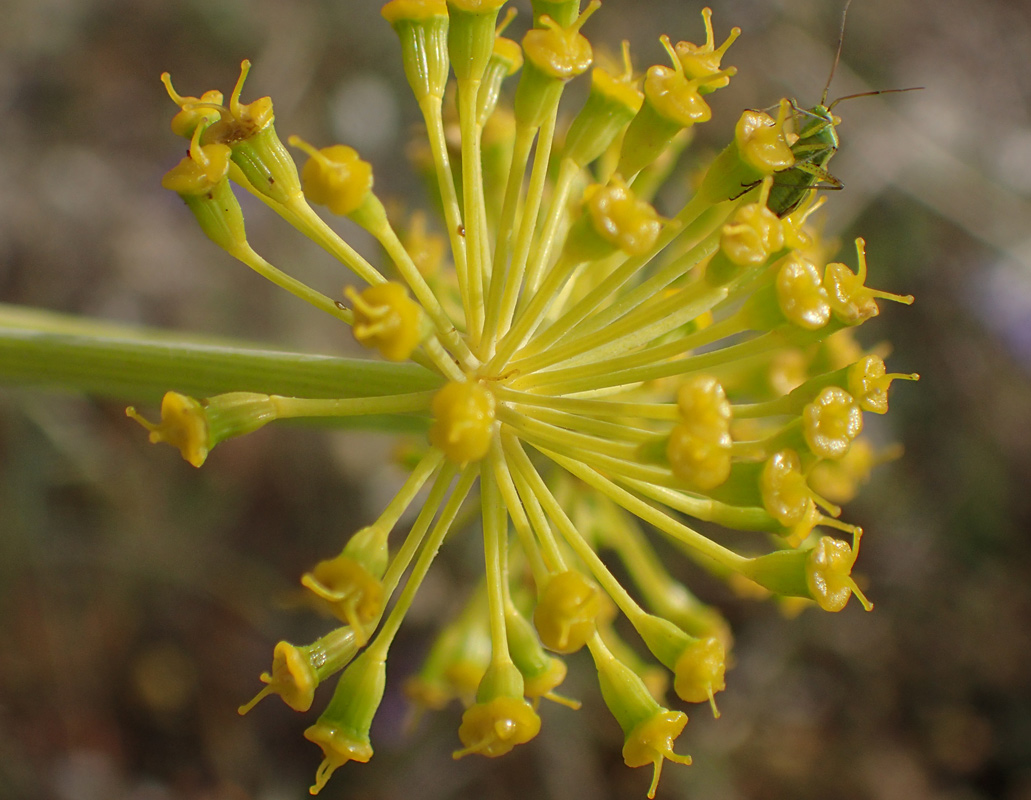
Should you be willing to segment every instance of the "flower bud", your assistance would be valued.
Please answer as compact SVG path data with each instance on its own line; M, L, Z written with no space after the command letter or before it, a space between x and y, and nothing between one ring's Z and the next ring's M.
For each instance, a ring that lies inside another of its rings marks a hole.
M846 454L852 442L861 431L863 426L862 411L851 395L843 389L833 386L824 388L814 401L806 406L803 412L803 429L805 440L812 452L820 458L839 459Z
M599 0L592 0L591 4L565 27L548 15L539 17L536 27L527 32L522 41L526 62L514 97L514 108L517 121L526 126L535 127L542 124L547 114L557 101L564 83L588 70L593 60L593 51L589 42L580 32L581 27L600 5Z
M181 96L173 89L169 72L161 74L161 79L171 99L180 107L180 111L174 116L171 122L171 129L176 135L191 139L198 126L204 128L218 121L221 117L223 94L219 91L213 89L203 93L201 97Z
M825 291L821 284L819 273L814 264L796 253L792 253L783 262L778 270L775 285L777 299L782 314L789 322L807 330L816 330L827 324L830 319L831 308Z
M362 206L371 192L373 184L372 168L368 162L361 160L353 148L343 145L335 145L318 150L298 137L292 135L288 141L293 146L303 150L310 156L301 171L304 193L310 202L326 206L333 213L340 216L350 216Z
M495 404L494 396L483 384L470 382L450 382L434 395L431 406L434 422L429 432L430 442L444 453L448 459L458 465L481 460L487 453L494 434Z
M384 358L397 362L408 360L423 338L423 314L421 306L409 297L405 287L394 280L368 287L360 293L349 287L345 289L345 294L353 303L354 319L352 331L357 341L365 347L377 349Z
M637 197L620 179L608 185L592 184L584 191L585 214L571 229L565 244L564 257L573 263L600 259L618 250L630 255L643 255L651 249L661 232L663 221L651 205Z
M558 653L573 653L580 649L595 632L597 619L605 608L600 589L580 572L570 570L553 575L542 588L533 617L535 626L545 647Z
M163 177L162 186L179 194L197 220L203 232L215 243L234 255L246 247L246 234L242 211L234 195L227 176L230 168L231 149L223 144L200 145L200 140L207 124L200 124L195 127L188 155Z
M528 742L539 733L541 722L537 714L525 699L508 696L498 696L486 701L478 701L464 712L459 731L459 737L465 747L454 752L452 756L456 759L475 753L491 758L505 755L518 745Z
M565 679L567 668L563 661L545 652L532 625L513 607L506 612L506 630L510 654L514 663L522 675L524 683L523 694L536 704L541 697L555 701L576 709L580 706L579 702L566 699L553 692Z
M715 716L719 716L713 695L725 688L724 676L726 661L724 646L716 637L698 638L688 635L672 622L658 616L650 614L635 622L635 627L651 653L665 666L674 673L674 689L679 697L686 702L710 702Z
M919 380L919 374L887 373L883 359L876 355L867 355L847 369L847 388L863 410L881 414L888 413L888 390L893 380Z

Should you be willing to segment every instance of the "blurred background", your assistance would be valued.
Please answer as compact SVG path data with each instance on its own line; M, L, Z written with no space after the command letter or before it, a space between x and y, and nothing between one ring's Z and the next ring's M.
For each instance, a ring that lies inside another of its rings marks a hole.
M679 743L696 764L665 769L658 797L727 800L751 798L1030 799L1031 785L1031 122L1031 5L1015 0L855 0L830 98L873 89L923 86L922 91L859 99L840 105L842 148L832 165L847 190L829 194L826 228L843 239L865 235L875 287L917 295L912 308L891 305L861 333L894 344L891 370L922 373L920 384L896 386L878 437L903 443L906 457L882 468L846 513L867 530L859 565L877 610L782 617L773 606L728 600L738 644L718 723L699 707ZM152 448L116 402L0 388L0 798L15 800L282 800L304 796L321 755L301 734L317 714L296 715L273 698L241 720L235 708L257 690L276 640L313 641L326 625L295 602L296 578L377 514L402 477L386 457L393 443L376 435L273 428L222 447L198 473L169 448ZM183 95L232 87L243 57L255 61L243 98L274 97L278 129L318 143L348 142L375 164L378 190L421 204L420 190L400 158L418 117L401 73L396 39L373 0L6 0L0 7L0 300L174 329L257 339L310 352L346 353L351 338L212 247L161 179L184 149L167 128L174 109L157 78L166 69ZM644 797L650 775L622 766L620 733L599 699L588 662L574 658L568 693L586 700L581 712L546 707L541 737L503 759L451 761L459 710L430 715L408 734L400 688L452 604L448 586L476 574L475 558L453 555L436 570L391 657L388 694L373 730L375 759L342 769L322 794L328 798ZM815 105L829 74L844 4L836 0L712 0L718 42L733 24L744 30L725 62L740 68L730 88L713 95L714 117L693 152L715 151L727 141L741 108L771 106L784 95ZM664 60L657 36L701 41L700 3L683 0L607 0L586 30L594 43L631 39L637 68ZM247 207L251 243L271 261L332 292L344 281L337 266L281 223Z

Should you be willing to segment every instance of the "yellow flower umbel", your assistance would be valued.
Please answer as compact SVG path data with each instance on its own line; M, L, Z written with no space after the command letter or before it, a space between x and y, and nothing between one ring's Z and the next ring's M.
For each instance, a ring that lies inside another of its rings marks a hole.
M767 207L771 189L795 163L791 102L781 101L775 112L744 111L727 146L708 166L685 156L687 169L705 175L683 207L655 209L653 198L688 143L688 130L721 112L719 94L736 72L721 64L739 29L717 46L709 8L703 11L704 44L661 39L669 61L636 75L625 42L622 70L593 69L587 100L578 114L559 114L565 85L590 71L595 53L585 33L599 2L535 0L533 26L518 42L499 35L500 0L390 0L382 14L399 36L405 71L426 125L424 157L443 216L436 228L418 211L396 227L374 189L373 167L345 144L318 148L294 136L287 141L309 157L299 170L276 132L271 98L241 102L247 61L226 106L219 91L181 97L163 77L177 110L172 130L190 140L187 157L164 179L195 214L207 236L247 266L352 328L354 338L400 373L420 375L422 391L335 400L235 392L198 400L170 391L154 424L129 409L155 442L171 443L196 467L219 442L283 418L398 415L426 430L425 445L404 484L378 519L329 551L300 581L339 624L309 646L278 643L263 688L241 713L270 693L306 712L320 684L342 671L330 704L304 734L324 751L313 794L343 765L373 757L370 727L383 694L388 651L435 556L466 505L478 509L485 575L405 687L417 707L436 710L457 699L465 705L454 756L501 756L538 735L541 698L577 708L556 691L567 673L561 654L590 650L606 704L623 730L626 764L653 767L652 797L665 761L691 762L673 750L688 717L659 699L669 684L684 703L709 703L725 688L731 630L717 609L696 597L652 547L652 537L662 537L719 578L839 611L853 594L869 608L851 573L858 551L860 529L839 520L838 502L852 497L879 457L862 437L865 412L886 413L890 382L918 376L887 373L882 358L856 345L850 330L880 313L880 301L912 302L912 298L869 289L863 240L857 240L857 266L826 262L826 246L805 222L820 205L813 193L784 214ZM338 259L350 274L342 295L326 295L265 261L249 246L235 190L250 192ZM380 264L352 248L312 208L313 203L363 226L382 247ZM743 531L729 548L694 529L692 519ZM417 497L422 504L407 532L398 527ZM818 528L851 534L852 544Z

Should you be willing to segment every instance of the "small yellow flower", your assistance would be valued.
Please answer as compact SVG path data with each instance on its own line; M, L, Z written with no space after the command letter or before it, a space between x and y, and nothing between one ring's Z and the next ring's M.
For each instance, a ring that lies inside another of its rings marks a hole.
M880 298L908 304L912 298L869 289L863 240L857 240L858 270L830 262L833 242L809 223L824 199L799 192L790 209L769 201L784 171L812 160L790 128L798 108L783 99L774 113L745 110L730 142L713 160L690 151L690 128L713 117L709 96L737 72L721 65L738 27L717 47L709 8L703 10L704 44L660 38L669 61L636 75L625 43L621 66L594 68L586 101L574 117L561 106L565 86L592 67L595 50L582 32L599 1L534 0L534 25L519 43L501 36L513 14L498 19L503 0L390 0L381 11L398 36L404 71L425 127L417 165L433 185L440 223L375 194L372 167L345 143L318 149L293 135L288 141L309 156L301 172L277 135L271 98L240 101L247 61L226 105L218 91L183 97L162 77L176 110L172 129L191 140L187 157L164 179L183 199L207 236L246 266L341 322L388 363L350 366L354 386L334 376L342 397L295 397L235 391L198 400L170 391L157 424L127 413L198 467L216 444L283 418L360 418L425 433L404 462L409 474L378 519L300 577L315 603L337 620L335 628L307 647L279 642L260 691L240 712L273 693L301 712L312 706L316 687L340 672L333 697L304 735L323 750L313 794L343 765L372 758L371 724L384 695L387 655L440 549L463 539L449 534L467 517L479 517L484 575L404 687L417 710L440 709L457 699L465 705L454 756L501 756L538 735L542 697L576 710L580 704L556 693L568 671L561 655L589 649L605 703L623 733L624 762L654 768L647 796L654 797L664 761L691 763L674 749L688 718L662 704L669 685L684 702L712 704L727 685L733 635L719 609L680 580L651 540L659 536L724 579L736 593L840 611L853 594L870 609L853 576L860 533L831 501L850 499L881 455L860 439L864 410L884 414L890 382L917 376L886 372L880 352L866 352L849 332L878 314ZM339 261L360 281L339 301L264 260L248 243L233 186L249 191ZM363 256L322 219L313 204L352 219L378 243L377 257ZM679 156L701 178L694 193L660 191ZM707 526L724 526L741 534L710 539ZM821 532L852 534L853 544Z

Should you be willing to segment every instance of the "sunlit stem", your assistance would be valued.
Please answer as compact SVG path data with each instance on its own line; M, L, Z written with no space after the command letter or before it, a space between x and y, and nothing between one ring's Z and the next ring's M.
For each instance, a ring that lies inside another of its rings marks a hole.
M518 494L503 453L500 437L496 436L492 439L489 461L503 501L509 512L523 552L528 561L535 584L542 585L546 581L549 571ZM556 569L557 565L552 564L552 570Z
M593 365L580 366L536 373L516 378L510 384L515 388L523 389L548 387L548 393L567 394L596 391L609 387L621 386L709 369L740 360L768 354L779 350L788 344L803 344L814 338L813 332L799 330L786 333L776 331L758 336L748 341L728 346L712 352L610 372L606 375L593 375Z
M558 177L552 195L549 200L549 206L540 237L534 245L529 258L525 280L527 289L523 297L524 302L533 295L540 285L546 269L550 265L560 225L567 212L567 203L576 178L581 170L580 166L571 159L566 158L561 161Z
M349 324L353 324L353 314L348 310L340 308L333 300L273 266L252 249L245 240L231 247L228 252L255 272L281 288L321 310Z
M545 512L554 523L568 545L584 563L598 582L633 625L638 622L647 614L623 587L619 581L608 569L573 524L544 482L525 453L520 450L521 456L515 456L513 465L535 496Z
M511 474L522 504L542 546L545 561L552 572L560 572L566 569L565 562L547 517L521 472L517 471ZM509 432L502 432L502 442L507 464L511 464L513 459L526 456L518 439Z
M531 415L538 421L550 424L562 429L588 434L620 442L641 444L655 440L656 435L653 430L630 425L624 422L614 422L552 409L538 407Z
M638 447L635 443L611 440L579 433L545 423L538 418L526 417L502 405L498 410L498 418L522 436L536 436L541 437L568 452L578 452L583 449L626 460L636 459Z
M584 265L561 259L548 274L543 285L527 295L531 298L517 318L515 323L501 339L493 356L488 365L488 373L492 370L500 370L509 360L512 355L543 320L549 308L557 297L563 284Z
M441 192L444 215L456 269L466 270L466 240L460 233L464 228L446 141L442 115L442 101L440 97L427 96L420 105L426 126L437 179L437 184Z
M674 421L679 419L680 411L675 403L648 403L585 399L541 395L518 391L500 385L495 388L495 394L498 399L509 404L551 409L571 413L596 416L635 417L649 419Z
M476 478L477 470L475 466L468 466L464 470L430 534L425 540L411 573L397 601L369 649L370 657L386 658L387 652L427 573L462 504L465 500ZM439 478L435 489L442 483ZM389 586L385 576L383 584ZM392 562L388 575L394 566Z
M582 336L526 361L513 361L511 367L527 372L568 361L593 363L598 374L666 360L740 331L740 321L733 317L672 341L629 352L690 322L725 300L729 294L726 287L714 288L696 284L678 291L673 295L638 309L594 334Z
M428 411L435 390L407 394L373 397L332 399L309 399L271 395L269 399L275 405L277 419L305 417L342 417L369 414Z
M508 643L505 613L508 582L508 536L507 525L508 515L502 502L499 486L488 463L485 459L480 466L485 567L491 637L492 661L495 666L512 663Z
M382 580L385 596L389 598L393 593L403 575L410 565L437 512L443 503L449 486L455 474L455 467L446 461L437 476L414 524L386 570Z
M538 130L536 126L518 123L509 173L496 242L486 304L485 331L492 332L497 330L507 283L515 279L515 275L510 275L509 262L514 244L515 221L521 200L523 181L532 145ZM481 343L480 354L482 358L488 358L493 344L492 336Z
M597 311L607 299L621 288L644 266L666 247L679 237L696 244L698 261L717 246L719 228L736 207L735 203L723 203L713 207L696 199L688 203L675 219L666 225L651 250L644 255L628 259L618 267L593 290L563 313L555 322L541 332L518 354L519 358L545 351L575 330L577 337L603 329L628 311L646 301L692 266L691 261L676 262L661 269L651 278L628 292L602 312L603 322L596 322Z
M544 193L558 110L558 97L541 128L536 147L527 196L520 218L510 269L510 273L507 277L496 332L499 337L508 330L523 287L531 243Z
M636 454L631 458L624 458L603 451L610 448L604 442L593 437L580 436L577 456L582 462L621 479L628 477L638 479L654 485L676 488L681 485L678 479L674 477L669 467L643 463ZM567 431L536 420L523 419L513 420L509 426L519 431L519 438L539 449L558 450L567 450Z
M691 549L730 570L744 574L749 560L720 545L676 520L621 488L595 470L577 461L543 448L538 448L560 466L607 496L619 505L657 528L676 540L688 545Z
M481 144L482 127L478 124L477 100L481 83L479 79L466 79L458 81L459 110L461 131L463 202L467 248L465 274L458 273L459 285L466 311L469 334L474 347L479 343L484 329L484 289L489 265L484 257L489 249L482 169Z

